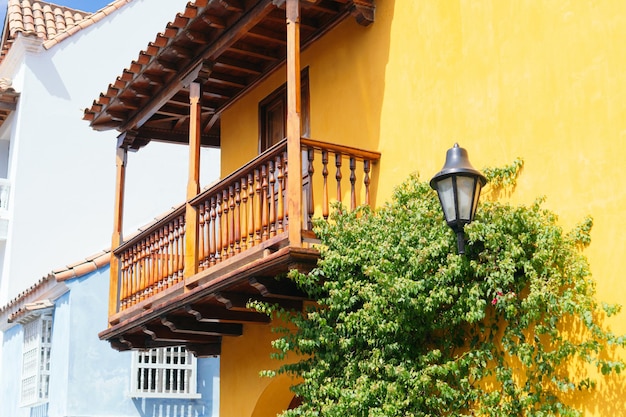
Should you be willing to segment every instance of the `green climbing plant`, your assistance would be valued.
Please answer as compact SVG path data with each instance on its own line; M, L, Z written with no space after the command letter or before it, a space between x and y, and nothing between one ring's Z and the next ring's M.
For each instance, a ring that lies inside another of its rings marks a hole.
M297 376L301 382L292 388L303 404L283 413L283 417L405 416L577 416L581 413L561 399L575 390L591 389L595 383L585 372L571 372L572 363L593 364L604 374L620 373L625 365L611 354L613 346L625 346L625 337L613 334L602 326L602 317L618 313L619 306L604 306L596 301L588 264L580 249L590 243L591 217L567 234L559 225L554 214L543 208L540 200L529 206L513 206L496 202L482 204L477 219L466 228L466 256L456 255L454 234L445 224L435 192L414 175L396 189L391 202L375 211L363 206L354 211L335 210L330 222L319 221L314 225L322 243L319 265L307 275L292 271L289 276L316 302L303 312L286 311L274 306L255 303L257 309L280 316L296 330L278 327L274 358L282 359L294 352L300 360L283 364L275 371L265 371L266 376L285 373ZM518 175L521 163L513 170L487 170L492 182L500 173L502 185L511 185L510 179Z

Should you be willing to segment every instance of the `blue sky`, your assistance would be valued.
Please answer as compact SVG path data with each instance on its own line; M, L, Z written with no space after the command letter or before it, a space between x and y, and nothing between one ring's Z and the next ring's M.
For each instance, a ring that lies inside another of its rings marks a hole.
M94 12L100 9L113 1L114 0L54 0L46 2L57 4L57 5L69 7L83 11L90 12ZM0 0L0 25L4 26L4 21L7 9L7 0Z

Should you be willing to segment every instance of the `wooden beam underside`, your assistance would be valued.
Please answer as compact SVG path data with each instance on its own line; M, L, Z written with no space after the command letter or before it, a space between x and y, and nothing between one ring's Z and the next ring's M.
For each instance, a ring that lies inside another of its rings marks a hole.
M226 2L189 2L185 9L131 64L85 112L84 118L97 130L117 129L122 132L133 131L134 135L119 145L137 150L152 140L188 144L188 134L191 124L188 101L190 83L202 79L202 95L200 99L200 141L202 146L219 146L221 113L248 91L285 64L287 55L286 2L271 0L249 0L240 2L237 8L228 7ZM318 0L302 2L300 17L302 50L310 45L348 16L353 15L360 24L367 25L373 18L373 0Z

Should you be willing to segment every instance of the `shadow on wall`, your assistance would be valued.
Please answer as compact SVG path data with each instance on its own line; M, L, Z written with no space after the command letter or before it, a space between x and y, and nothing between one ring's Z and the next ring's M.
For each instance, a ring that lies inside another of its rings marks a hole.
M211 415L211 410L201 401L192 400L160 399L133 398L133 402L141 417L201 417Z

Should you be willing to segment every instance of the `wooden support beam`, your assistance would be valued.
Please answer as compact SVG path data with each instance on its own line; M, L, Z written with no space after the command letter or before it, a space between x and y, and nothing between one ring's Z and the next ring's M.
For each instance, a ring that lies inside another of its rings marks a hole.
M196 274L198 270L198 216L197 209L188 201L196 197L200 189L199 181L200 159L201 129L201 108L202 86L200 82L195 81L191 83L189 90L190 110L189 145L189 165L187 191L186 217L185 248L185 260L184 277L190 277Z
M229 292L220 292L218 300L221 302L228 308L237 309L248 309L247 304L251 301L257 301L266 302L272 304L278 304L284 308L290 310L302 310L303 304L303 300L299 299L292 299L275 297L271 296L265 297L260 294L248 294Z
M252 311L227 310L227 308L223 307L208 305L199 304L195 305L189 305L185 307L186 311L193 316L197 320L203 322L227 322L250 323L260 323L265 324L270 323L271 320L269 316L265 314Z
M142 331L147 335L155 342L171 342L179 344L190 343L198 344L209 343L218 343L221 339L217 336L208 336L195 334L191 333L175 332L164 326L152 324L141 326Z
M166 316L161 319L162 324L168 327L172 332L202 335L209 336L241 336L243 333L243 328L242 324L236 323L227 323L201 322L188 316L188 318L180 317Z
M300 67L300 9L299 0L286 0L287 50L287 156L289 169L287 202L288 206L289 230L289 244L293 247L302 247L302 187L301 162L301 90Z
M114 218L113 223L113 231L111 241L110 276L109 309L109 317L118 312L119 305L119 294L120 266L119 259L112 252L122 244L124 192L125 188L125 178L127 155L127 150L124 148L118 148L116 154L116 172Z
M272 277L252 277L248 279L250 285L259 291L260 294L265 297L270 297L290 299L299 300L303 300L308 298L306 294L295 284L295 282L289 279L283 279L279 280Z

